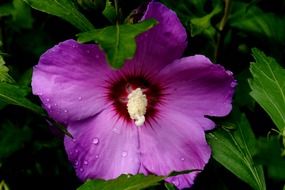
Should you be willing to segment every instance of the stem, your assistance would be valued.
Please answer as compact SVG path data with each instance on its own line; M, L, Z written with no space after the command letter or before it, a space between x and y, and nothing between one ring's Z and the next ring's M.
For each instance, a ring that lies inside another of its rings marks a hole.
M219 51L221 47L220 48L221 44L222 40L223 42L222 38L224 35L223 36L223 31L227 21L230 14L231 7L232 1L230 0L224 0L225 5L224 14L218 28L220 32L218 35L217 39L217 43L215 53L215 59L216 61L219 54Z
M231 0L224 0L225 4L225 9L223 17L220 23L219 30L221 31L223 30L226 23L228 19L230 13L231 5Z
M115 7L116 15L116 19L118 22L118 15L119 17L118 12L119 12L118 9L118 0L114 0Z

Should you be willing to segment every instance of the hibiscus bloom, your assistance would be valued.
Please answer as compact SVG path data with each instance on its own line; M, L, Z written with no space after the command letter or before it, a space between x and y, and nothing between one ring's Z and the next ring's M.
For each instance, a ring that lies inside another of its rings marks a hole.
M186 32L175 13L159 2L150 2L141 20L152 18L157 20L159 24L136 38L137 48L134 58L126 61L124 66L118 70L111 69L107 63L105 54L96 44L80 44L73 40L67 40L52 48L42 55L38 64L34 68L32 80L33 93L39 96L45 109L52 118L66 125L73 138L65 137L64 141L67 154L81 180L92 179L112 179L124 174L153 174L167 176L170 172L195 169L202 170L210 158L211 150L205 139L205 131L213 129L215 124L205 116L226 116L230 111L235 82L231 72L225 70L222 66L211 63L209 59L202 55L180 58L187 45L187 37ZM198 172L166 178L168 182L175 184L179 189L191 186Z

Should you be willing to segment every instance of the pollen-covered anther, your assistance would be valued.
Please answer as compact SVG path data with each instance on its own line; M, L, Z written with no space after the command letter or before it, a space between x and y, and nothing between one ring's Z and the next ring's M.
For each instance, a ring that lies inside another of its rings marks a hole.
M127 109L131 119L135 120L135 124L136 126L140 126L144 124L145 120L145 116L147 107L147 98L145 94L143 94L143 92L141 88L137 88L131 92L128 96L128 98Z

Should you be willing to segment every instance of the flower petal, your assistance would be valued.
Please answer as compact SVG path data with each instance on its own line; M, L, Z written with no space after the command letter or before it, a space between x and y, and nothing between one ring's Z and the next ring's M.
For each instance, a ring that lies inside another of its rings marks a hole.
M172 177L166 178L168 179L164 180L175 185L178 189L182 189L190 187L194 184L194 181L198 173L199 172L193 172L190 174L185 174L179 175Z
M40 59L39 64L34 67L32 81L32 85L33 93L39 96L50 116L61 122L67 122L70 120L76 120L83 119L96 114L106 107L108 105L104 97L105 93L104 82L110 71L105 61L104 53L95 45L80 44L73 40L67 40L52 48L42 55Z
M84 121L73 122L67 128L74 138L65 137L65 145L66 151L70 160L73 164L76 170L78 177L82 180L99 178L104 179L112 179L117 177L122 174L137 174L140 166L139 154L138 135L137 127L128 125L124 120L117 117L115 112L110 109L106 109L96 116Z
M167 106L171 107L171 109L182 112L194 118L195 117L199 118L204 115L213 116L225 116L230 112L232 107L231 103L234 90L236 83L231 72L225 70L222 66L214 64L207 58L201 55L197 55L195 56L187 57L176 61L162 70L159 76L166 85L165 99ZM213 123L205 118L204 120L199 120L200 124L202 122L209 126L204 129L211 129L214 125Z
M164 109L160 114L158 119L154 121L150 121L140 128L139 129L140 144L142 168L141 167L140 172L149 173L153 173L159 175L167 175L174 171L194 170L195 169L202 170L210 157L211 151L206 141L203 127L197 122L191 118L184 115L184 114L172 110ZM168 181L180 187L190 186L193 182L193 180L198 172L194 172L188 175L187 180L181 180L186 176L181 176L173 178L169 178Z
M185 30L183 26L179 20L175 12L169 9L161 3L157 2L149 3L146 11L142 19L143 20L154 18L159 23L148 31L138 36L136 40L137 44L137 50L133 60L127 62L125 67L129 70L140 74L141 70L146 71L153 71L158 70L175 60L181 57L187 45L187 35Z

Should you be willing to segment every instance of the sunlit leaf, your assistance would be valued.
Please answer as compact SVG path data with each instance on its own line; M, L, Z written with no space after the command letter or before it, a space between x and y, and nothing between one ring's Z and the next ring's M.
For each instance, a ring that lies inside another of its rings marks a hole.
M249 83L252 90L250 94L261 106L269 115L280 131L283 131L285 124L285 71L272 57L267 57L264 53L257 49L253 49L252 52L256 62L251 64L250 69L253 79L249 80Z
M153 27L157 22L152 19L135 24L127 24L121 25L111 26L101 29L96 29L91 31L78 34L78 41L83 43L85 42L94 41L100 45L104 50L106 54L109 63L112 67L117 68L122 67L126 59L131 59L135 53L136 48L136 44L135 37L141 33Z
M253 161L253 154L255 151L255 145L256 141L254 135L246 118L245 115L241 115L237 112L233 112L231 120L230 118L229 123L223 124L222 127L216 130L208 135L208 141L212 148L213 158L238 177L247 183L256 190L264 190L266 189L263 170L261 166L256 165Z
M69 0L23 0L26 2L33 8L46 13L57 16L69 22L82 31L88 31L93 29L94 28L92 24L86 19L86 17L77 10L75 5L73 1Z
M115 190L113 189L120 190L139 190L152 186L158 185L160 181L162 181L165 177L149 175L147 177L141 174L139 175L130 176L128 175L122 175L116 179L107 181L103 180L91 180L86 182L76 190L92 190L96 189L101 190Z
M0 82L6 82L11 83L15 81L13 79L8 73L9 70L8 67L5 66L5 63L1 55L0 56Z
M39 114L44 114L43 109L39 106L33 103L28 99L25 97L27 93L27 88L23 88L14 84L3 83L4 82L0 83L0 101L2 101L8 104L17 105L26 108L35 112Z
M32 133L30 129L26 127L22 128L19 128L15 126L10 122L7 121L0 125L0 158L4 158L9 156L20 149L21 149L22 146L24 142L28 141L31 137L31 135Z

